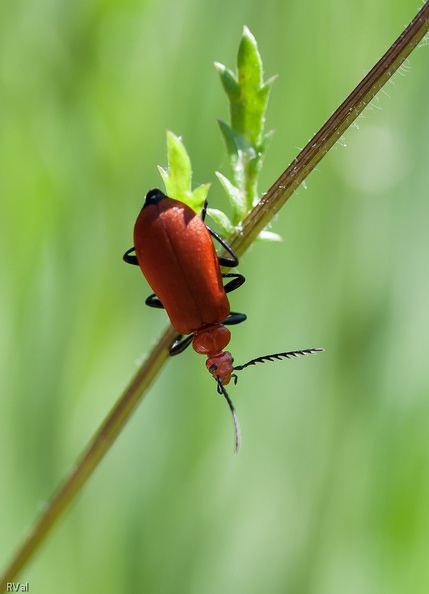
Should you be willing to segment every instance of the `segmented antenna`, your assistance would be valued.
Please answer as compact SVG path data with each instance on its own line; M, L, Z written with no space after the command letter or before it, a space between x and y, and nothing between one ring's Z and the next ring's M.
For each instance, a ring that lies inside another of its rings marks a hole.
M218 393L223 395L228 403L232 416L234 425L235 435L235 453L238 453L240 446L240 432L237 414L230 398L219 377L217 377L217 387Z
M253 359L242 365L233 367L234 370L241 370L251 365L255 365L257 363L263 363L267 361L281 360L283 358L289 359L293 357L305 356L315 354L319 352L323 352L324 348L314 348L310 349L306 349L272 354ZM229 406L233 418L235 433L235 452L238 453L240 446L240 432L238 420L236 412L231 400L227 392L222 383L222 379L218 376L215 377L217 384L217 389L218 393L223 395ZM233 373L232 375L235 384L237 380L237 376Z
M293 357L305 356L318 353L316 352L322 352L325 350L322 348L313 348L311 349L306 349L294 351L278 353L273 354L259 357L251 360L246 363L242 365L235 366L233 369L236 370L241 370L251 365L255 365L257 363L263 363L266 361L270 361L279 360L283 358L289 359Z

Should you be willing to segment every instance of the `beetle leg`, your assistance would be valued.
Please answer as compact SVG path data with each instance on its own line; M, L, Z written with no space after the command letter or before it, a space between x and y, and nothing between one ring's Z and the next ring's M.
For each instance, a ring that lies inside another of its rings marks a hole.
M238 266L239 261L238 258L233 250L226 241L221 238L219 234L214 231L206 225L207 230L211 234L213 238L217 240L224 249L229 253L231 257L218 257L220 265L232 268Z
M246 314L231 311L229 315L222 323L224 325L235 325L241 323L247 319L247 318Z
M208 200L206 199L205 199L203 207L201 214L201 218L204 223L206 217L208 204Z
M138 265L137 257L135 255L131 255L131 252L135 251L135 249L136 248L132 247L125 252L123 256L123 260L127 263L134 265Z
M151 294L150 296L146 298L145 303L147 306L160 309L165 309L159 298L157 298L155 294Z
M238 273L223 273L222 276L224 278L230 278L234 279L230 281L225 285L224 286L225 292L228 293L233 291L241 286L245 281L245 277L242 275Z
M229 253L231 257L219 257L219 263L221 266L232 267L236 267L239 262L238 257L226 241L221 238L219 234L214 231L206 225L207 230L211 234L213 238L217 240L224 249ZM207 211L208 203L207 198L204 202L202 211L201 216L202 221L205 222Z
M170 356L174 356L179 354L183 352L191 343L193 339L194 335L192 334L188 335L184 339L182 334L178 334L169 349Z

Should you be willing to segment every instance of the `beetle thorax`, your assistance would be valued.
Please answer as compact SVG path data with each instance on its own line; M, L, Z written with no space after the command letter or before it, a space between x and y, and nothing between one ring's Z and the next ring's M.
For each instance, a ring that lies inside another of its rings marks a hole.
M221 324L213 324L195 332L193 340L193 348L197 353L209 356L219 355L228 344L230 340L230 330Z

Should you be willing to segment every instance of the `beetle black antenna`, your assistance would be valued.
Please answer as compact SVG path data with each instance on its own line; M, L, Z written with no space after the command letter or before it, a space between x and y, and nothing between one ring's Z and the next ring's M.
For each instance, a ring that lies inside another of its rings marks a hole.
M232 416L234 425L235 435L235 453L238 453L240 446L240 431L239 427L238 418L235 409L231 400L226 390L223 386L221 378L217 377L217 387L218 393L223 395L227 402L229 406Z
M234 366L234 371L241 370L251 365L255 365L257 363L263 363L266 361L270 361L279 360L283 358L289 359L293 357L305 356L318 353L318 352L322 352L325 350L322 348L313 348L311 349L306 349L287 352L276 353L274 354L263 356L253 359L242 365Z

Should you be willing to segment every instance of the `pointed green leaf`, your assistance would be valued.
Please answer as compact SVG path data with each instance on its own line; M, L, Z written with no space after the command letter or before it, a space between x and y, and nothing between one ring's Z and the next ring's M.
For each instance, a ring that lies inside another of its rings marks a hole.
M196 212L200 214L210 186L210 184L201 185L192 191L191 186L192 172L190 159L181 139L170 131L167 131L167 144L168 168L166 169L160 166L158 168L166 189L166 194L170 197L182 201L190 207Z
M238 79L239 84L242 88L242 94L250 98L254 98L258 93L263 84L263 79L262 62L257 45L256 40L247 27L245 25L243 32L238 51L237 60Z
M200 214L202 210L210 188L211 184L207 183L208 184L201 185L194 189L187 203L194 211Z
M233 219L234 223L238 224L244 217L247 211L246 208L246 200L244 194L235 186L231 183L229 179L219 172L216 172L216 176L217 176L226 194L230 201L231 205L233 209Z
M263 73L262 62L255 39L247 27L244 27L237 57L238 82L240 87L240 97L231 104L231 127L243 133L256 146L259 142L263 133L264 116L267 105L268 97L273 81L271 78L267 83L263 83Z
M225 66L215 61L214 65L219 74L222 84L227 94L231 100L239 96L240 88L236 77L234 73L229 69Z
M234 133L229 125L224 121L218 118L218 123L226 144L228 155L232 158L236 157L238 149L237 144L236 133Z
M283 239L279 234L265 230L264 230L260 232L258 236L258 240L270 242L281 242L284 240Z
M231 121L229 125L222 120L218 121L226 145L232 172L232 181L217 173L217 175L233 206L233 223L237 225L258 199L258 192L257 185L265 154L273 132L264 133L265 115L270 92L275 76L264 82L262 61L255 38L246 26L244 27L237 55L237 75L222 64L214 63L229 100Z
M261 152L263 156L264 156L271 142L273 136L275 132L275 130L271 130L265 134L264 135L261 142L260 147Z
M166 188L167 193L168 195L167 183L168 185L168 173L166 169L161 166L158 165L157 167L163 181Z
M167 146L168 164L166 190L168 195L182 201L190 195L191 181L191 166L189 157L183 144L180 138L172 133L171 131L167 131Z
M233 232L235 228L227 216L224 212L217 209L208 208L207 211L208 215L220 226L222 231L221 235L225 237L229 235Z

